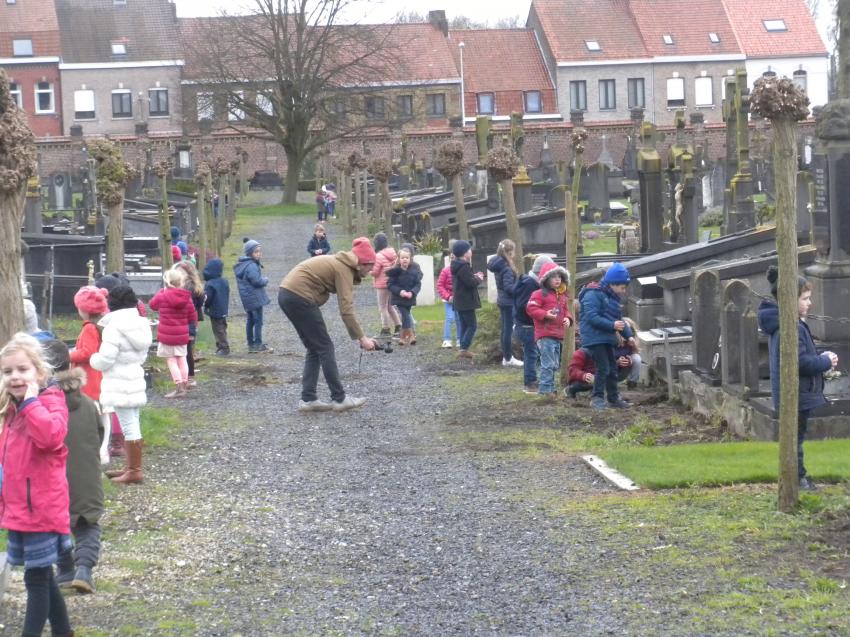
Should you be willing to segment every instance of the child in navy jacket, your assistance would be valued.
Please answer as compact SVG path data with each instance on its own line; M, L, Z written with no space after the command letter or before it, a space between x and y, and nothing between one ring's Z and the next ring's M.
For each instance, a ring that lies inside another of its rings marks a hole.
M223 261L218 258L212 258L207 264L203 272L203 276L206 283L204 289L205 295L204 308L209 319L216 343L216 356L229 356L230 348L227 333L227 320L229 308L229 297L230 291L228 281L223 278Z
M331 248L326 236L326 231L324 227L321 223L317 223L314 228L314 233L308 245L307 250L311 257L322 255L326 255L331 253Z

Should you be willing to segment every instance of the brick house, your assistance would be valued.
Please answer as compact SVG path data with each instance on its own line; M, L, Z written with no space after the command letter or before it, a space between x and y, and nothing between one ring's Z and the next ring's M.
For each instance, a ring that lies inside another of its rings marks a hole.
M62 111L66 134L74 124L82 126L84 134L132 135L136 124L145 123L151 133L180 134L182 126L182 111L180 89L182 62L175 6L167 0L56 0L57 15L62 37L62 62L60 66L62 90Z
M5 0L0 6L0 65L8 74L12 96L18 107L26 111L31 129L37 137L62 136L61 91L59 69L61 46L59 28L53 0Z
M523 113L525 120L562 119L557 107L557 99L554 83L545 62L534 32L530 29L485 29L481 30L460 30L451 32L449 40L458 70L463 69L464 103L465 116L467 123L478 115L490 115L495 121L508 119L512 112Z
M803 0L746 0L689 0L686 6L679 0L533 0L527 23L538 34L548 67L556 80L559 108L566 118L573 107L585 111L585 121L627 121L631 107L644 107L646 119L662 126L671 124L676 110L703 111L706 123L722 122L723 78L746 66L751 82L769 68L779 73L804 78L808 73L810 96L814 104L826 99L826 52ZM782 22L785 15L787 29L778 33L767 28Z

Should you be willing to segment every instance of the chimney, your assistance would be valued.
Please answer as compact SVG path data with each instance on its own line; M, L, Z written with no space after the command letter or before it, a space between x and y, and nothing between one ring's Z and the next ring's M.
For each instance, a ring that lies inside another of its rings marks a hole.
M441 31L445 38L448 36L448 31L449 27L445 12L444 10L431 10L428 14L428 19L429 23Z

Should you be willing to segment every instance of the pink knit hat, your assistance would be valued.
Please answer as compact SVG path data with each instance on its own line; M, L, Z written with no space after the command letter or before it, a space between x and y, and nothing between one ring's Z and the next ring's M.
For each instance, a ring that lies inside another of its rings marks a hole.
M359 264L364 265L374 264L376 260L376 253L370 241L367 237L359 237L354 239L352 245L352 251L358 259Z
M82 286L74 296L74 302L76 309L89 315L103 315L109 312L107 301L108 290L92 286Z

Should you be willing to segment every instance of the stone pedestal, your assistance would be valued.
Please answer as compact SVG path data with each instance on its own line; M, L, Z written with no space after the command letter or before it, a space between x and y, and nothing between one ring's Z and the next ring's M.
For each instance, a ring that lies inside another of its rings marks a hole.
M39 195L39 182L37 177L29 179L24 211L24 232L31 233L41 233L43 229L42 222L42 210L41 199Z
M532 187L532 180L530 179L524 166L521 166L517 174L512 180L513 186L515 203L518 215L529 211L533 208Z
M640 219L641 253L653 253L661 250L663 237L662 231L663 221L661 160L659 153L655 149L646 148L639 150L638 159L638 167L640 190Z
M436 302L435 291L434 258L432 255L415 255L413 259L419 266L422 271L423 275L421 282L420 290L416 298L417 305L432 305Z

